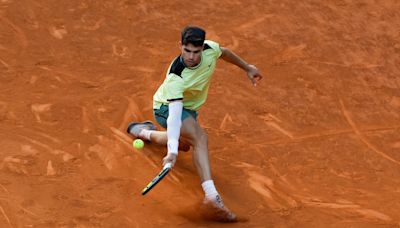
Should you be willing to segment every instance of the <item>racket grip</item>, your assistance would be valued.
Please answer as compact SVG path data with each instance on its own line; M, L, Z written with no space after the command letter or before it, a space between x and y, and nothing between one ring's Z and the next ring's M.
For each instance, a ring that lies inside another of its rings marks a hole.
M164 169L171 169L172 167L172 163L166 163L163 168Z

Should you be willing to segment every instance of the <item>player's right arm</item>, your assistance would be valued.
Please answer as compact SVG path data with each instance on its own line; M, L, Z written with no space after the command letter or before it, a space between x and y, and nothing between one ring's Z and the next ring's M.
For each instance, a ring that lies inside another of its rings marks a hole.
M183 93L184 89L182 77L174 73L170 73L167 77L167 79L164 85L166 93L164 93L165 98L168 103L168 107L169 113L167 120L167 139L168 137L167 146L167 154L163 160L164 165L167 163L175 164L177 158L178 152L180 132L181 127L182 123L181 118L183 107Z
M170 101L168 107L169 105L169 115L167 119L167 135L168 139L167 144L167 148L168 150L167 155L163 160L163 166L167 163L171 163L172 167L175 163L177 158L178 152L180 132L181 127L182 123L181 118L183 108L183 104L182 100L176 100L174 101Z

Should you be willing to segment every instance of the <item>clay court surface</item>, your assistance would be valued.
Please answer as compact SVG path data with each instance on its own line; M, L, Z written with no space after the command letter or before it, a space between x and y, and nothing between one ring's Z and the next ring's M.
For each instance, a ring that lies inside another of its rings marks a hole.
M400 227L400 1L345 0L329 1L308 0L297 2L289 0L275 1L220 0L216 1L100 1L78 0L61 1L49 0L0 0L0 227ZM169 64L179 53L180 29L190 23L205 27L209 38L234 51L249 62L259 67L265 77L255 89L240 69L221 60L213 77L208 100L200 112L199 121L208 132L211 163L215 182L225 202L240 218L240 223L222 224L204 219L196 212L203 195L190 153L180 153L177 164L168 177L144 197L139 193L161 168L161 161L166 152L165 148L149 144L140 152L131 147L132 139L124 132L129 121L152 119L152 95L163 80Z

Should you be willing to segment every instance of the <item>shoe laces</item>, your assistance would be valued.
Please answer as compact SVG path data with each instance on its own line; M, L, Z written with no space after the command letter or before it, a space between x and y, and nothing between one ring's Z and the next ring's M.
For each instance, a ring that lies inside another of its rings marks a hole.
M216 195L215 199L214 197L214 201L217 205L218 206L222 208L224 207L224 204L221 197L219 195Z

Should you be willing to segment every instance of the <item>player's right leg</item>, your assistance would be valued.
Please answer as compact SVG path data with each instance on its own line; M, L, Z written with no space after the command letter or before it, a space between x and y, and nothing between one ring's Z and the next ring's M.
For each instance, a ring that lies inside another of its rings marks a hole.
M145 121L143 122L133 122L128 124L127 132L138 138L150 141L159 145L166 146L168 139L166 131L157 131L155 125L150 121ZM162 105L159 110L154 110L154 116L158 123L165 129L167 128L167 120L169 113L167 105ZM182 114L182 122L189 117L197 118L197 112L190 110L184 108ZM184 137L180 137L179 150L184 151L190 151L190 145Z
M166 146L168 141L167 132L165 131L158 131L156 130L156 126L150 121L146 121L142 122L133 122L128 125L128 127L127 132L136 137L145 140L150 141L157 144L162 146ZM185 152L190 150L190 145L181 137L180 139L179 150Z

